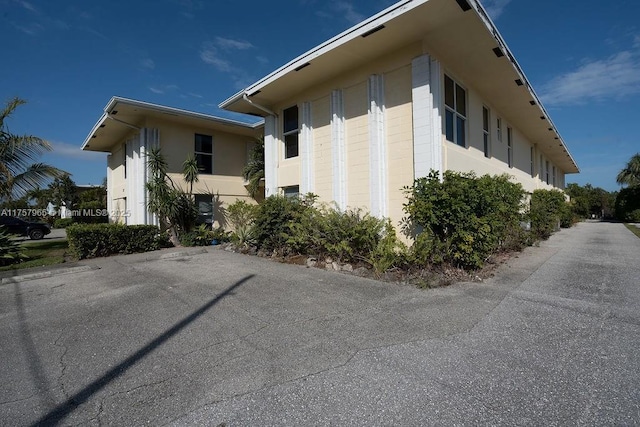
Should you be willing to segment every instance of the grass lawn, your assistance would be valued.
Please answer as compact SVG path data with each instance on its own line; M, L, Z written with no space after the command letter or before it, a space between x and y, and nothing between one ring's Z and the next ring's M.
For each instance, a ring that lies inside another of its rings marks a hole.
M0 271L4 271L44 266L65 263L65 254L68 249L68 242L65 240L57 240L55 241L44 241L33 243L27 243L22 245L24 252L28 257L28 259L20 263L0 267Z
M625 224L626 227L631 231L638 237L640 238L640 228L632 224Z

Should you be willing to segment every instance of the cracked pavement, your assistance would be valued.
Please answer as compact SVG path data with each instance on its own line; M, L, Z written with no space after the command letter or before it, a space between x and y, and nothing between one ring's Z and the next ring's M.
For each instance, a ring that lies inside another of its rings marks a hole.
M282 425L631 425L640 423L640 263L640 240L620 224L582 223L513 258L485 283L463 283L441 289L424 290L210 249L173 256L129 255L86 262L97 268L0 285L0 426L38 425Z

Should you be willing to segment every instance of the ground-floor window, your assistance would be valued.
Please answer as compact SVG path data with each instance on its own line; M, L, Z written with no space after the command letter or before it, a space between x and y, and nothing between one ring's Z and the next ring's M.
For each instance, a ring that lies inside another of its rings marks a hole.
M195 202L198 209L198 218L197 220L198 224L213 224L213 200L211 195L205 194L195 194Z
M289 197L294 198L299 196L299 186L286 186L288 187L283 187L283 193L285 197Z

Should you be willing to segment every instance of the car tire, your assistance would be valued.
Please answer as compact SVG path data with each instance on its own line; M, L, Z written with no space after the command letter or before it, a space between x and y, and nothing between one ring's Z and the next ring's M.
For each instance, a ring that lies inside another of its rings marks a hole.
M39 240L43 238L44 237L44 233L42 230L38 229L34 229L30 231L29 234L30 239L35 240Z

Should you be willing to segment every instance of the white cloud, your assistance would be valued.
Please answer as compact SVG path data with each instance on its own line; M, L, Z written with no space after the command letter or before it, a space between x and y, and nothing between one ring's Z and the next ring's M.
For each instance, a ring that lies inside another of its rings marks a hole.
M201 60L208 64L212 65L217 69L222 72L231 72L233 69L229 61L223 59L219 57L217 48L211 45L211 43L206 43L204 47L200 52L200 56Z
M574 71L571 71L556 77L542 87L541 97L546 104L553 105L570 105L583 104L590 100L619 99L628 95L640 93L640 51L626 50L613 55L605 59L586 61Z
M37 23L31 23L27 25L21 25L13 23L11 24L17 29L28 35L33 36L38 35L41 31L45 30L43 26Z
M216 37L215 42L216 45L223 49L233 49L244 50L249 49L255 47L251 43L246 41L229 39L221 37Z
M26 1L22 0L15 0L15 2L19 4L23 8L32 12L38 13L38 10L30 3Z
M491 18L493 20L497 20L511 0L487 0L483 2L483 4L485 9Z
M356 24L362 22L366 17L356 11L354 6L351 3L343 1L338 1L333 4L335 11L344 17L348 22L352 24Z
M159 94L163 94L165 93L164 90L154 87L149 87L149 90L154 93Z
M88 160L105 159L106 153L95 152L89 151L83 151L79 145L77 145L61 142L50 142L53 148L49 155L58 155L63 157L72 158L76 158Z
M148 58L147 58L140 61L140 65L144 68L151 69L151 70L155 68L155 63L152 59Z

